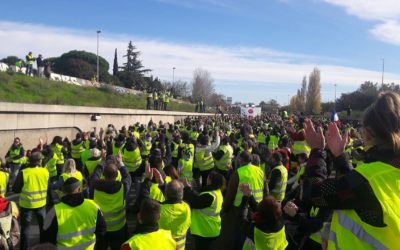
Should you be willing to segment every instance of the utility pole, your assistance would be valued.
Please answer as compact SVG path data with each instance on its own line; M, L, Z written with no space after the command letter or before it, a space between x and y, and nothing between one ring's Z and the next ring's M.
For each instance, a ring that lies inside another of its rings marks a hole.
M97 30L97 62L96 81L99 82L99 35L101 32L101 30Z
M173 77L172 82L173 84L174 82L174 73L176 68L174 67L172 68L173 70L172 79Z

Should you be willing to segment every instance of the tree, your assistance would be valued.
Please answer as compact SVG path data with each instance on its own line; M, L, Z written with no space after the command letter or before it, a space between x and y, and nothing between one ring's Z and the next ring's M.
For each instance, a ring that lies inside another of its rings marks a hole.
M0 60L0 62L2 62L8 65L9 66L15 66L16 62L20 60L22 60L16 56L7 56L7 57Z
M314 69L310 75L309 78L308 91L307 89L306 109L307 113L312 114L320 114L322 109L321 106L321 92L320 75L320 71L318 68L314 68Z
M302 85L301 89L298 94L298 105L299 111L304 112L305 112L306 106L306 102L307 84L307 78L305 75L303 78Z
M73 50L63 54L60 57L48 59L53 65L53 72L61 74L81 78L89 80L96 76L97 66L97 58L96 54L84 51ZM110 82L110 76L108 72L109 68L109 63L103 58L99 56L99 80L105 82Z
M165 81L162 83L164 91L165 90L171 92L171 93L173 96L185 98L190 97L190 88L188 83L184 81L179 80L172 83L172 82Z
M278 112L278 111L280 107L279 103L275 99L271 99L267 102L260 102L261 109L263 112L274 113Z
M210 73L202 68L198 68L194 70L192 84L192 97L194 101L196 101L203 100L208 106L210 101L211 97L215 92L214 87L213 80Z
M118 66L117 51L117 47L115 50L114 60L113 67L113 76L117 76L118 74Z

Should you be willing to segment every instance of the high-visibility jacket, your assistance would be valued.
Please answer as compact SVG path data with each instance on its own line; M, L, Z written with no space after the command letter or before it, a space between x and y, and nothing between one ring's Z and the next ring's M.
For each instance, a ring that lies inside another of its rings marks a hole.
M160 215L159 226L161 229L170 230L177 244L177 249L181 250L185 249L186 235L188 229L189 229L191 222L191 211L189 205L183 201L179 203L171 204L166 203L161 205L161 211Z
M201 171L206 171L211 169L214 168L214 164L213 157L211 153L208 154L210 155L205 155L206 153L206 148L203 148L196 151L194 162L194 167L199 169Z
M144 140L143 143L143 150L141 151L141 155L145 157L147 157L151 154L150 153L152 147L152 143L150 141L146 140Z
M7 188L9 180L9 174L3 171L0 171L0 197L5 197L7 190Z
M147 97L150 99L153 98L153 94L151 93L149 93Z
M115 141L112 145L112 155L117 156L118 156L119 153L123 151L122 150L125 144L123 144L119 147L118 148L115 144Z
M199 134L197 131L192 131L191 133L190 131L190 136L191 140L196 141L197 141Z
M183 143L182 145L184 149L183 148L184 153L185 151L189 151L192 158L194 157L195 153L195 148L193 144L191 143Z
M83 141L81 141L81 142L77 144L73 144L72 142L71 147L71 154L72 158L76 159L80 159L81 157L81 155L85 148L84 149Z
M276 150L274 149L278 148L278 146L279 138L275 135L270 135L269 139L268 148L270 150Z
M173 158L177 158L178 157L178 153L180 145L181 144L179 144L174 141L172 141L173 146L174 144L174 149L172 150L171 155Z
M131 250L145 250L152 249L175 250L176 248L176 243L172 236L171 232L167 230L160 229L156 231L148 233L140 234L136 234L123 244L124 245L129 245Z
M310 154L311 150L311 148L310 148L305 140L301 141L294 141L293 145L292 146L292 152L294 155L298 155L299 154L304 153L308 155Z
M64 203L59 203L54 206L58 226L57 237L57 249L94 249L96 238L95 234L98 212L99 208L93 200L85 199L81 205L74 207L72 207Z
M192 217L191 222L190 231L192 235L197 235L203 237L216 237L220 235L221 225L221 220L220 213L222 208L223 198L222 192L218 189L213 191L203 192L199 194L201 195L207 193L214 197L212 204L208 207L203 209L192 209Z
M221 145L219 146L219 150L221 150L225 153L224 154L219 160L214 159L216 167L221 170L226 170L230 169L232 165L233 153L233 149L229 144L227 145Z
M353 170L361 174L369 183L383 210L383 220L386 225L382 227L376 227L366 223L362 220L354 210L335 210L333 214L328 243L328 249L399 249L400 225L400 219L398 211L400 204L400 188L399 184L400 176L400 169L394 167L382 162L371 162L373 163L362 164Z
M260 230L256 227L254 229L254 242L247 238L244 244L243 249L244 250L285 250L288 245L288 241L286 240L285 227L284 227L280 230L278 232L272 233L266 233Z
M142 163L142 159L139 147L138 146L135 150L131 151L129 151L125 148L124 147L122 156L123 162L129 171L130 172L134 172L139 168Z
M281 165L274 167L271 172L269 179L271 178L271 174L274 169L275 171L275 169L279 171L281 175L280 178L276 184L277 185L273 188L275 189L270 190L272 196L274 196L277 201L281 201L284 199L286 190L288 175L287 169L282 165Z
M49 172L49 176L52 177L58 176L57 175L57 168L56 166L57 162L57 158L54 154L53 157L48 160L45 166Z
M158 183L151 183L150 189L149 198L151 198L155 200L160 202L160 203L165 201L165 197L161 190L160 189ZM170 182L172 180L171 177L167 176L166 177L165 182L166 184Z
M158 99L159 98L157 93L154 93L154 100L157 101Z
M92 175L92 174L97 166L100 164L101 160L101 158L95 159L90 159L90 158L84 163L85 167L87 170L89 174L89 176Z
M19 147L18 147L14 149L11 146L10 149L8 150L9 156L9 160L7 161L15 164L21 164L21 159L23 158L16 159L14 160L13 158L20 155L21 149L20 145Z
M23 182L23 186L20 195L19 199L19 203L20 207L31 209L44 207L46 205L47 191L48 190L49 174L48 170L46 168L36 167L28 168L22 170Z
M35 60L35 58L31 55L28 54L26 57L26 58L28 65L33 65Z
M52 146L52 149L54 153L54 156L57 160L56 164L64 164L64 156L62 151L63 147L64 146L57 143L56 144Z
M316 231L318 232L313 233L310 235L310 239L320 244L322 244L322 235L321 231ZM309 216L312 218L316 217L318 215L319 209L318 207L311 207L311 209L309 213Z
M91 154L90 149L86 149L82 152L81 157L82 165L84 166L86 161L91 157Z
M257 142L260 144L265 144L266 142L266 137L264 133L265 132L260 131L257 136Z
M81 191L83 191L83 177L81 172L77 170L73 173L62 173L61 176L62 177L64 182L66 182L68 178L74 177L74 178L78 179L80 183Z
M261 201L263 197L264 185L264 175L263 171L259 167L249 164L248 164L237 169L238 174L239 178L238 188L236 194L234 202L234 206L239 207L239 206L242 201L243 193L239 190L240 184L244 183L245 184L249 184L252 191L254 197L257 202Z
M181 166L180 178L181 180L186 179L187 179L189 183L192 182L193 178L193 158L190 158L189 160L182 158L180 158L178 164L180 168Z
M125 202L124 193L124 187L121 183L121 186L118 192L111 194L95 189L94 192L94 200L99 207L103 214L106 224L108 232L113 232L122 229L126 224Z

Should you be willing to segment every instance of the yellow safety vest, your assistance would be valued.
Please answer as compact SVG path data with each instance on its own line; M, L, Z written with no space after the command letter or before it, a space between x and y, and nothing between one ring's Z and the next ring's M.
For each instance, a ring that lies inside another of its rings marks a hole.
M94 189L94 200L99 206L103 214L107 227L107 232L113 232L121 229L125 226L126 222L125 204L124 193L124 187L122 184L120 189L117 193L111 194Z
M244 183L249 184L252 191L254 197L257 202L261 201L263 197L264 183L264 174L262 170L258 167L250 164L241 167L237 169L238 174L239 178L238 188L236 194L234 202L234 206L239 207L242 201L243 194L242 193L239 189L240 184Z
M206 148L203 148L196 152L195 157L194 163L194 167L199 169L201 171L206 171L211 169L214 168L214 164L213 157L211 153L210 154L209 156L205 156L206 150Z
M355 170L367 179L383 210L383 219L386 226L382 227L375 227L364 222L361 219L354 210L334 210L331 226L331 230L329 236L328 249L399 249L400 227L400 218L398 210L400 206L400 187L399 183L400 177L400 169L394 167L382 162L373 162L358 166Z
M57 158L54 154L53 157L47 161L46 165L45 166L49 172L49 176L52 177L58 176L57 175L57 168L56 166L57 162Z
M224 155L218 160L214 159L215 163L215 166L219 169L225 171L231 168L232 164L233 154L233 150L231 146L229 145L221 145L219 148L220 151L221 149L224 153Z
M190 132L190 136L191 140L196 141L197 141L197 139L199 135L199 133L195 131L191 131L193 132Z
M174 141L172 141L172 143L174 146L174 148L172 152L171 151L171 155L173 158L177 158L178 156L178 151L180 144L179 144Z
M320 244L322 244L322 236L321 231L316 231L318 232L313 233L310 235L310 239ZM312 217L312 218L316 217L319 211L319 208L317 207L312 207L309 213L310 217Z
M83 141L82 141L78 144L71 144L71 154L72 158L76 159L80 159L81 157L81 155L84 150Z
M125 144L123 144L119 147L118 148L115 144L115 141L112 145L112 153L114 156L118 156L118 155L121 151Z
M243 250L285 250L288 245L288 241L286 240L285 227L284 227L279 231L275 233L265 233L255 227L254 230L254 244L248 237L246 240L243 247Z
M9 174L5 172L1 171L0 172L0 195L1 197L5 197L6 196L7 188L9 180Z
M143 144L143 149L141 153L141 155L146 157L150 155L150 152L152 147L152 143L150 141L144 140L143 142L144 146Z
M54 156L57 160L56 164L64 164L64 156L62 150L63 146L59 144L56 144L53 146L52 147L54 154Z
M77 170L73 173L62 173L61 176L62 177L64 182L66 182L68 178L74 177L74 178L78 179L80 183L81 191L83 191L83 177L81 172Z
M86 162L91 156L91 154L90 149L86 149L82 152L81 156L81 160L83 165L84 166Z
M195 148L193 144L191 143L183 143L182 145L184 149L184 151L187 150L189 150L191 154L192 159L195 153Z
M34 61L34 57L32 55L28 55L26 56L27 58L27 62L29 65L33 65Z
M93 249L96 241L95 231L96 229L97 217L99 208L93 200L85 199L83 203L76 207L72 207L62 202L54 206L56 216L58 225L57 240L57 249Z
M305 140L301 141L294 141L293 145L292 146L292 152L294 155L298 155L299 154L304 153L308 155L310 154L311 150L311 148L310 148Z
M135 235L123 244L124 246L125 244L129 245L132 250L145 250L152 249L156 250L160 249L165 250L176 250L176 243L172 236L170 231L161 229L158 229L160 230L154 232L141 234L137 234Z
M47 193L48 187L49 178L49 174L48 169L39 167L33 168L27 168L22 170L23 176L23 185L22 190L20 194L19 201L19 206L25 208L31 209L44 207L46 204Z
M130 172L134 172L139 168L142 163L142 160L139 147L138 147L133 151L129 151L124 148L123 150L123 154L122 156L123 162L129 171Z
M21 158L19 159L14 160L11 158L13 158L20 155L21 147L17 147L16 149L12 149L12 147L11 147L8 152L9 152L9 156L10 158L9 162L11 162L15 164L21 164Z
M222 208L223 197L222 193L220 189L212 191L207 192L203 192L199 195L207 193L214 197L212 204L208 208L200 209L192 209L192 217L191 222L190 231L192 235L197 235L203 237L216 237L220 235L221 225L221 220L220 213Z
M280 165L275 167L271 170L277 169L281 174L281 176L278 182L273 190L270 190L272 196L274 196L277 201L281 201L284 199L286 190L288 175L287 169L282 165ZM271 177L271 175L272 171L271 171L269 180Z
M97 166L100 164L101 160L101 158L100 158L96 160L89 160L89 159L85 161L85 167L87 170L89 174L89 176L92 175L92 174Z
M259 132L257 136L257 142L260 144L265 144L266 142L266 137L264 133L263 132Z
M278 144L279 138L275 135L270 135L268 146L269 151L270 150L274 150L278 148Z
M185 249L186 235L188 229L189 229L191 222L191 211L189 205L183 201L179 203L171 204L161 204L161 211L160 215L159 226L161 229L170 230L177 244L177 249L181 250Z
M122 180L122 176L119 170L117 172L117 176L115 180L117 181L121 181ZM105 180L105 178L102 172L100 178L101 180Z
M189 184L193 179L193 158L191 158L188 160L181 158L179 161L179 163L182 167L180 175L180 179L182 180L184 179L188 179Z
M165 201L165 199L164 195L160 189L158 183L152 183L150 187L150 191L149 198L151 198L161 203ZM167 176L166 175L165 183L168 183L172 180L171 177Z

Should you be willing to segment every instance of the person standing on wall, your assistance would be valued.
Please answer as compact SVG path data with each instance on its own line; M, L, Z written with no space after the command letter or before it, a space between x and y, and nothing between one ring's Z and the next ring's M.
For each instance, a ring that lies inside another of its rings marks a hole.
M150 89L147 94L147 102L146 109L149 110L151 109L151 103L153 98L153 94Z
M38 77L39 77L43 78L44 76L44 65L43 58L41 54L39 54L38 58L36 58L37 67L38 71Z
M26 67L26 75L31 75L33 70L33 65L35 61L35 57L34 59L32 52L29 52L27 56L26 54L27 69Z

